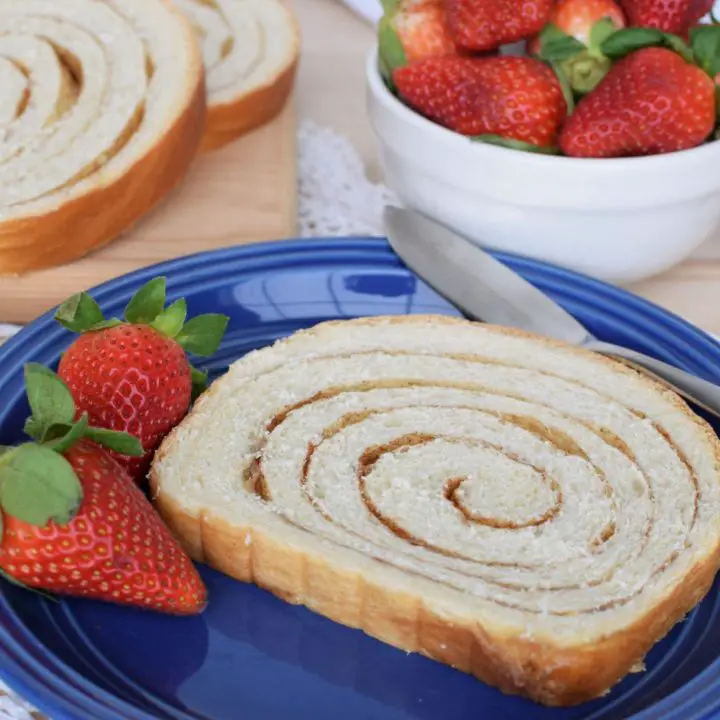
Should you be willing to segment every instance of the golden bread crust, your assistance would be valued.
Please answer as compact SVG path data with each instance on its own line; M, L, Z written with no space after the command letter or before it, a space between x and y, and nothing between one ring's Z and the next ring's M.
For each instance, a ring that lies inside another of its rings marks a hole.
M705 556L666 597L624 629L589 645L556 645L482 626L468 618L443 615L419 594L400 593L373 581L373 573L351 571L333 556L291 546L261 527L235 526L206 509L195 516L184 509L175 498L165 493L154 466L174 449L174 432L164 441L150 474L151 489L158 511L192 557L240 581L256 584L291 603L301 604L343 625L356 628L405 651L417 652L467 673L507 693L521 695L550 706L572 706L601 696L639 665L649 650L707 594L720 567L720 544ZM640 376L654 391L665 396L695 423L714 457L716 472L720 466L720 443L710 427L677 396L652 379ZM587 351L513 329L487 326L490 331L528 338L571 352L587 355ZM399 324L423 320L450 325L467 322L442 316L400 316L390 321ZM614 372L638 375L636 371L610 359L593 355L596 361L612 365ZM386 323L388 318L367 318L350 322L366 324ZM217 392L217 384L208 391L207 398ZM370 565L383 562L369 557ZM314 334L314 328L300 332Z
M289 102L295 83L300 57L300 31L296 17L286 5L282 2L289 23L293 29L294 45L289 51L286 64L278 73L266 79L262 85L242 95L231 102L217 104L210 102L206 127L200 151L207 152L215 150L268 123L277 117Z
M192 70L187 79L187 103L184 109L165 130L148 153L139 157L127 171L109 182L103 179L101 169L97 174L98 182L82 195L60 204L54 209L41 215L28 215L0 222L0 275L19 275L32 271L64 264L77 259L106 244L131 227L171 192L184 178L200 147L206 120L205 86L203 65L192 27L167 1L162 0L183 25L187 40L186 45Z

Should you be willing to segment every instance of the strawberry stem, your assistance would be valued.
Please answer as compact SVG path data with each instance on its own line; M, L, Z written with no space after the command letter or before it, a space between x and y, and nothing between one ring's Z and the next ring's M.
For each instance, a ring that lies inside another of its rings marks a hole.
M610 68L612 62L601 52L601 45L604 40L615 33L616 27L609 18L602 18L591 27L589 46L587 47L580 41L564 32L552 23L546 25L539 37L540 43L539 58L551 66L561 83L568 108L568 115L572 112L574 105L574 93L586 94L596 87Z
M564 72L571 89L580 95L584 95L590 92L600 83L612 66L612 61L607 57L600 55L594 55L589 51L580 54L574 58L561 62L560 67Z

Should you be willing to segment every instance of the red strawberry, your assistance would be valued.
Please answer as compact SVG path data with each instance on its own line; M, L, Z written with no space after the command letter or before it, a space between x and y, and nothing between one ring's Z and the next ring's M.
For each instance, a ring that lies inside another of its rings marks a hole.
M587 48L591 47L591 32L598 22L605 20L609 20L614 28L619 29L625 27L626 23L622 10L614 0L558 0L553 8L548 22L566 36L573 38ZM541 36L537 36L531 40L528 46L528 51L533 54L539 54L541 50Z
M64 354L59 366L59 373L71 389L80 411L87 412L91 423L97 426L128 432L139 438L147 452L142 458L117 458L130 472L133 477L142 477L150 461L152 453L164 438L186 415L190 406L192 389L191 370L184 351L174 340L166 337L150 326L136 325L119 325L114 327L81 335Z
M404 51L406 61L410 62L428 57L456 54L456 49L448 29L443 0L401 0L386 16L389 24L395 31Z
M629 21L630 26L637 27L655 28L667 32L685 36L691 26L710 12L713 6L713 0L620 0Z
M552 71L540 61L528 57L505 56L480 59L449 57L424 60L396 70L393 79L402 99L425 116L457 132L471 136L496 136L541 147L552 146L555 142L558 129L565 116L566 106L559 83Z
M474 51L494 50L501 46L525 39L538 33L548 22L553 4L553 0L445 0L449 27L456 45L465 50Z
M206 604L206 590L196 570L147 500L124 469L117 464L108 453L92 443L84 442L67 452L66 458L77 475L83 490L83 500L75 516L70 522L62 524L52 521L40 528L5 513L3 541L0 545L0 569L26 586L53 592L146 607L176 614L197 614Z
M650 47L635 51L617 62L595 90L583 98L565 124L560 137L560 149L567 155L578 157L596 157L601 158L658 154L692 148L702 143L712 132L716 119L714 84L707 74L672 51L664 48Z
M154 452L162 440L185 416L190 406L194 377L202 382L205 378L192 368L185 354L186 350L205 356L214 353L227 325L227 317L208 315L197 317L185 324L186 307L183 299L165 309L165 279L157 278L138 292L125 310L126 322L113 321L105 322L97 305L86 293L73 297L60 308L56 317L67 328L84 333L68 349L60 362L59 374L72 391L79 413L87 413L91 423L100 427L129 433L140 439L146 452L142 458L115 457L138 482L143 479Z
M30 443L6 449L0 457L0 573L18 584L55 593L86 597L184 615L200 613L206 605L207 591L195 568L126 471L99 445L85 438L96 438L114 449L143 453L137 438L88 427L85 414L77 424L66 421L75 413L70 392L56 376L40 366L26 367L29 400L35 414L26 426L43 439L42 444Z

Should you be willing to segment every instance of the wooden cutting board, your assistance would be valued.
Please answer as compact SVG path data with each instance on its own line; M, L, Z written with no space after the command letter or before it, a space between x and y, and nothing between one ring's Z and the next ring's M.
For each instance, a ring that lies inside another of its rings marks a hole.
M107 246L81 260L62 267L38 272L19 278L0 277L0 318L4 322L26 323L73 294L128 272L160 261L207 250L258 241L294 237L296 224L296 116L292 101L275 121L222 149L199 157L182 185L157 208L130 231Z

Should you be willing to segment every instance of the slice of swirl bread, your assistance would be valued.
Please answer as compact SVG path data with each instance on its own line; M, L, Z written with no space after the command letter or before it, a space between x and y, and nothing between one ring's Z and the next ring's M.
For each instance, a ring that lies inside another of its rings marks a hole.
M206 151L218 148L273 119L285 106L294 84L300 49L299 29L294 16L282 0L173 0L174 4L190 19L201 41L207 79L209 113L203 146Z
M242 358L216 383L160 448L150 476L158 508L193 556L240 580L254 582L276 594L408 651L417 651L472 674L486 682L550 705L572 705L604 694L639 663L652 646L706 594L720 565L720 445L712 430L673 393L619 363L562 344L511 330L442 317L411 316L326 323Z
M203 71L198 45L190 24L164 0L0 0L0 274L15 274L68 262L111 240L137 220L170 191L184 175L198 149L202 137L205 114Z

